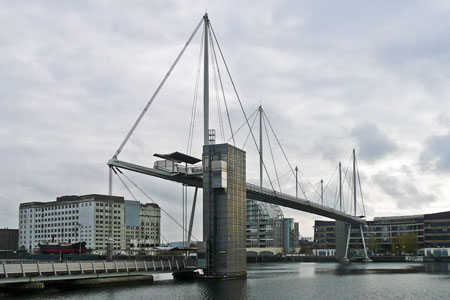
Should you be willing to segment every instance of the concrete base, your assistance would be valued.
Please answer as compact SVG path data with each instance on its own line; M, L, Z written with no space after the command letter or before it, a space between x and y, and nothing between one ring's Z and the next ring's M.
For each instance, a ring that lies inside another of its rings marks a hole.
M348 263L351 261L347 258L343 258L339 260L341 264L342 263Z
M367 262L368 263L373 261L368 257L367 257L363 259L363 262Z

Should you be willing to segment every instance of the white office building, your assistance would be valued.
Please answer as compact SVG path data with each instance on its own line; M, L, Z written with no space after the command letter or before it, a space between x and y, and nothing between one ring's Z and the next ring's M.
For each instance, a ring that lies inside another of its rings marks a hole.
M125 204L126 248L128 250L133 250L146 249L160 246L160 216L161 218L160 207L156 204L152 203L142 204L137 201L133 201L125 200Z
M92 194L79 196L66 196L58 197L56 201L48 202L35 202L21 203L19 209L19 248L24 248L30 251L38 247L39 243L52 241L59 242L72 242L85 241L87 249L102 251L106 249L106 243L110 235L114 241L114 249L121 250L128 248L126 244L126 233L125 216L126 210L124 197ZM146 237L154 238L155 243L159 244L160 222L160 211L159 206L146 204L141 205L138 201L138 206L151 207L151 213L147 210L142 213L145 227L142 231L139 225L136 229ZM141 218L139 212L136 220L140 226ZM147 213L151 218L143 217Z

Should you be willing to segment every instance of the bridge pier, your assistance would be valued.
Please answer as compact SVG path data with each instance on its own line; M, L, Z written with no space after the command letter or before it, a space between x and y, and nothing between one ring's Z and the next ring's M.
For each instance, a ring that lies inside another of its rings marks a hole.
M345 263L349 262L348 256L347 256L349 248L350 240L350 236L352 225L341 221L336 221L335 225L336 227L336 252L335 256L338 261ZM364 256L363 262L372 262L372 260L368 257L364 234L362 225L359 225L359 229L361 236L363 246Z
M246 275L246 252L245 248L246 212L246 162L245 151L228 144L211 144L203 146L203 236L206 246L206 267L204 271L205 277L220 278L242 277Z
M336 220L335 224L336 228L335 233L336 231L336 251L335 255L337 260L343 262L349 262L348 258L347 257L347 244L349 236L350 226L350 225L344 222Z

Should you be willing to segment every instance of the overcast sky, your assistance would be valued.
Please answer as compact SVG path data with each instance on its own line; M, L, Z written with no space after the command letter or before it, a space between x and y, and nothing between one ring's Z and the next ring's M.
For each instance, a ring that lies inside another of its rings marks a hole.
M206 10L223 51L246 112L249 116L261 103L292 165L297 165L302 173L300 177L310 199L318 199L315 191L321 178L328 182L326 203L334 207L335 177L331 178L339 161L347 168L352 149L356 148L367 217L428 213L450 210L450 3L446 1L90 1L0 1L0 151L2 162L0 170L0 227L17 228L19 202L54 201L57 196L75 194L108 193L108 169L106 165ZM201 36L199 32L119 158L152 167L155 152L186 151ZM181 185L135 174L127 173L164 208L181 220ZM283 191L295 195L295 181L276 143L272 136L272 146ZM229 81L224 80L226 97L234 130L244 121ZM320 217L283 208L286 216L295 218L300 224L301 235L311 236L313 220ZM247 144L247 182L258 183L257 154L250 138ZM194 156L201 156L202 102L199 94L193 151ZM163 214L162 233L171 241L181 239L181 231ZM211 127L219 131L214 82L211 76ZM272 180L276 177L266 141L265 160ZM201 239L201 205L197 212L194 234ZM118 181L114 181L114 194L132 198ZM244 128L237 139L237 146L242 147L248 130ZM149 201L136 192L139 202ZM220 65L221 75L225 79L225 68ZM270 185L266 175L264 185Z

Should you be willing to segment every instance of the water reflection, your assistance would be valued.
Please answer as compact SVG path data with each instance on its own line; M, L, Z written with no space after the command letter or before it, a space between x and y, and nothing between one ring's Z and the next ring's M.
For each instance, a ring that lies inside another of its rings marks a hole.
M430 273L450 273L450 262L427 262L425 263L424 264L424 268L425 272Z
M446 273L450 274L450 262L431 262L429 263L420 263L412 264L406 263L402 264L382 263L362 263L340 264L335 264L334 267L315 268L315 274L333 273L340 276L353 275L385 274L403 274L426 273Z
M199 285L201 289L201 299L247 299L247 284L246 279L233 279L231 280L213 280L201 281Z

